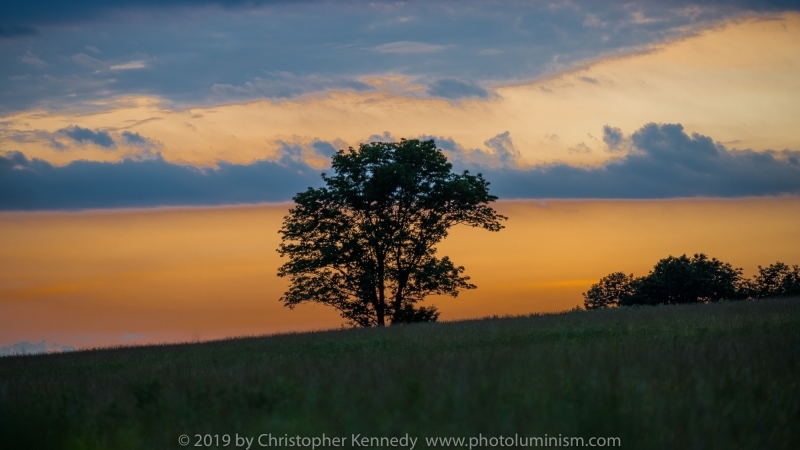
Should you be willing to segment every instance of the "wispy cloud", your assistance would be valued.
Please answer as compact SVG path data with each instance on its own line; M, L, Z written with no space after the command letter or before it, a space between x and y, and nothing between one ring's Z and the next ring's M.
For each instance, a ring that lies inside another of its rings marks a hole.
M49 64L41 59L40 59L38 55L33 54L33 53L29 51L18 59L25 64L31 65L38 68L46 68Z
M92 57L84 53L79 53L70 57L70 60L82 66L95 70L102 70L108 68L108 64L102 61Z
M269 72L262 77L256 77L252 80L239 85L225 84L213 84L212 89L213 94L218 98L255 98L259 97L272 98L288 98L331 89L361 91L373 90L372 86L360 80L348 77L326 77L316 74L299 75L283 71Z
M147 62L143 60L139 60L135 61L131 61L126 63L121 64L113 65L108 68L111 70L120 70L141 69L147 67Z
M685 1L630 2L575 0L567 2L489 2L444 0L433 2L370 2L370 7L354 8L347 2L316 2L313 14L306 14L305 2L212 0L198 2L126 0L115 2L74 2L63 5L43 0L0 3L0 36L11 36L0 49L0 80L26 73L32 67L47 68L49 76L63 81L88 76L101 88L81 89L68 82L43 86L39 79L17 80L14 89L0 91L0 109L3 113L46 105L50 108L72 107L117 95L152 94L183 106L229 101L234 90L236 98L282 98L265 92L310 92L306 89L283 86L248 89L247 83L258 84L259 77L274 84L273 73L312 74L324 80L361 80L370 76L401 75L416 79L468 79L476 86L499 85L529 80L599 57L644 49L656 43L692 34L714 22L740 17L748 10L771 12L795 8L790 2L710 1L688 14ZM23 56L29 50L49 67ZM348 89L335 82L324 90ZM30 40L37 27L48 31ZM158 58L158 76L153 75L154 61ZM98 36L102 36L102 54L98 45ZM78 25L54 27L54 23Z
M408 54L429 53L439 52L447 48L447 46L430 44L420 42L404 41L398 41L379 45L372 47L372 50L377 52L384 53Z

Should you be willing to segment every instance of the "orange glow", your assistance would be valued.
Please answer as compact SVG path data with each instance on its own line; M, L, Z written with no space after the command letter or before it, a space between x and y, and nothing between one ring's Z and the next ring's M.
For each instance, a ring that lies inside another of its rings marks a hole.
M80 347L132 343L201 340L240 335L338 327L342 323L335 311L323 306L305 305L289 311L278 301L287 283L274 275L281 260L275 251L280 240L277 233L288 204L240 207L130 210L72 213L1 213L0 223L0 345L44 339ZM569 309L582 302L581 292L607 273L620 270L643 276L657 260L670 254L704 252L744 269L750 277L758 264L766 265L779 260L792 264L800 264L800 198L791 197L774 199L631 201L529 201L499 202L498 209L511 218L500 233L458 227L439 249L465 268L478 288L455 298L434 298L444 320Z
M113 151L60 138L69 151L54 149L48 139L31 134L34 130L50 134L71 124L118 133L132 130L160 143L155 149L168 161L210 166L221 160L242 164L275 156L281 141L308 144L316 137L343 149L379 132L390 131L395 139L427 136L449 137L469 149L485 149L484 141L508 130L524 166L557 161L594 166L612 158L601 139L603 125L615 126L630 134L649 122L683 124L687 131L707 135L729 147L779 150L800 148L796 123L800 113L800 14L788 13L775 17L758 17L721 23L680 40L667 41L635 53L589 61L579 69L570 68L546 78L493 88L491 98L456 101L414 97L412 80L388 76L390 84L407 83L403 92L379 89L366 92L333 91L286 100L266 100L173 110L162 97L118 97L95 104L96 112L33 110L3 117L0 136L27 133L27 140L0 139L0 151L14 150L61 165L80 159L117 161L141 152L138 148L121 147ZM387 80L364 79L380 89Z

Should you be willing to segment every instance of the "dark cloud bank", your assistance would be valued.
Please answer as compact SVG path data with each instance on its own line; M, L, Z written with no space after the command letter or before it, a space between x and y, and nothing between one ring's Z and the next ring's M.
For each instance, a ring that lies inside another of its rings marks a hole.
M731 197L800 194L800 151L761 152L730 150L715 142L709 137L698 134L687 135L680 124L648 124L624 140L617 128L605 127L604 138L612 151L617 151L626 139L631 147L626 155L598 168L584 168L561 164L553 164L522 170L507 166L480 170L492 183L493 190L502 198L632 198L638 199L688 197Z
M127 159L118 163L90 161L76 161L62 167L56 167L40 159L29 159L19 152L12 152L0 157L0 210L32 210L144 207L162 206L238 204L288 200L300 190L321 184L319 170L304 163L296 153L285 152L279 160L263 160L244 165L220 162L217 168L200 168L167 162L159 156L141 160Z
M492 149L493 162L475 158L474 152L465 153L452 141L438 139L439 146L451 153L456 168L480 172L492 183L491 190L502 199L521 198L617 198L650 199L682 197L731 197L800 194L800 152L787 150L762 152L730 150L706 136L696 134L688 135L680 124L648 124L629 136L623 136L618 128L605 127L605 138L615 152L627 145L627 154L600 167L585 168L555 163L522 170L514 165L517 154L507 132L487 141L487 147ZM39 159L29 159L19 152L10 152L0 157L0 210L27 210L239 204L289 200L294 194L311 186L321 186L320 171L302 161L300 146L285 145L280 158L241 165L220 162L217 168L205 168L169 163L159 156L140 160L128 159L119 163L77 161L63 167L55 167ZM316 142L324 147L324 154L330 154L331 144Z

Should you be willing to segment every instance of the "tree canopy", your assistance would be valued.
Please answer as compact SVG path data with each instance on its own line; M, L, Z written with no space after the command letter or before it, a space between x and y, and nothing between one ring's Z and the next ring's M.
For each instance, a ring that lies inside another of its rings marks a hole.
M584 294L584 306L588 309L594 309L615 306L617 306L635 293L633 283L634 279L633 275L627 275L623 272L616 272L602 278L597 284L592 285L590 289Z
M701 252L688 258L685 254L678 257L670 256L659 261L647 276L634 281L634 294L623 299L621 305L652 304L678 304L704 302L715 302L724 299L736 299L739 295L738 288L742 280L741 275L743 271L715 258L710 258Z
M735 299L741 297L742 270L732 266L715 258L710 258L701 252L690 257L684 254L678 257L670 256L659 260L647 276L636 278L619 271L601 279L599 283L592 286L584 295L584 306L588 309L616 306L695 303L702 302L714 302L726 299Z
M734 300L800 296L800 266L790 266L779 261L767 267L758 266L758 272L751 281L742 278L742 269L733 267L729 264L700 253L688 258L685 254L679 257L670 256L659 261L647 276L636 278L632 275L626 275L622 272L616 272L604 277L583 294L586 309L620 306L692 303L726 300Z
M800 296L800 267L796 265L791 266L779 261L767 267L758 266L758 274L755 275L753 280L749 280L745 286L748 296L754 298Z
M461 266L456 266L447 256L437 257L435 245L445 239L451 226L461 224L497 232L504 227L500 222L507 219L488 205L498 198L489 194L489 183L479 174L453 174L451 165L432 140L403 140L399 142L362 144L358 149L339 150L332 158L333 175L321 174L326 186L298 193L280 231L283 240L277 252L290 259L279 268L278 276L290 278L290 287L281 299L290 308L305 302L316 302L334 307L351 323L362 326L383 326L388 320L391 324L437 320L439 313L434 306L416 306L427 296L437 294L457 296L460 290L475 288Z

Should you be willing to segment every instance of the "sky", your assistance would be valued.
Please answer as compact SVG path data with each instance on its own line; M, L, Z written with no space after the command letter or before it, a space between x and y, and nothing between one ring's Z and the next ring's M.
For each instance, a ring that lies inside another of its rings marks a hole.
M62 2L37 0L0 3L0 240L0 268L52 266L52 273L95 279L101 268L63 257L48 233L66 233L77 222L109 239L78 239L95 260L119 261L114 279L136 273L137 263L126 258L115 223L143 220L177 240L186 217L200 214L260 209L275 230L293 195L320 182L335 150L375 141L433 138L457 169L484 173L492 192L508 205L574 204L631 214L644 204L648 220L672 217L657 204L671 205L677 217L688 217L697 200L737 211L734 220L750 223L746 212L767 208L766 217L780 217L781 209L797 212L800 181L800 4L795 1L368 1L242 1L134 0ZM33 334L35 317L62 314L52 299L106 298L110 284L73 283L82 295L66 297L60 275L35 275L32 269L0 285L0 308L20 319L19 333L0 337L0 345L51 341L58 326ZM577 305L589 279L604 276L605 265L595 264L584 278L557 274L549 281L521 285L510 298L539 298L526 306L449 309L450 317L557 310ZM210 334L306 329L340 323L305 313L291 317L269 310L271 328L225 327ZM24 232L31 249L8 250L17 225L30 220L42 225ZM800 237L782 235L785 254L786 263L800 263ZM739 263L751 270L774 259L747 253ZM762 222L764 248L777 248L771 222ZM583 280L566 296L541 286ZM501 273L495 273L481 295L499 295ZM701 251L674 236L674 251ZM529 242L540 242L533 219L517 219L530 225ZM576 226L588 234L593 222L581 213ZM275 290L274 261L261 267ZM155 252L148 255L153 266L174 256ZM165 327L151 336L186 337ZM216 231L203 226L197 240L209 239ZM647 239L659 238L644 227L636 232ZM641 268L641 262L622 258L619 264ZM113 335L146 335L128 328ZM522 240L505 231L503 243ZM163 294L162 302L177 302L175 294ZM666 254L647 254L651 265ZM183 285L176 274L168 290ZM107 214L128 219L109 223ZM730 247L740 245L729 231Z
M333 309L308 303L289 310L278 300L289 284L274 274L282 261L275 250L281 241L277 231L289 204L277 203L206 208L95 209L87 212L48 211L0 214L0 355L26 343L52 350L67 346L79 348L107 345L200 341L234 336L338 328L344 323ZM428 299L442 311L441 321L570 310L583 302L582 294L602 276L618 271L645 276L660 257L704 252L741 268L751 277L760 265L800 262L800 200L796 196L737 199L595 200L549 200L499 201L495 208L510 218L499 233L457 226L439 246L439 252L463 267L477 289L462 292L457 298L446 296Z

